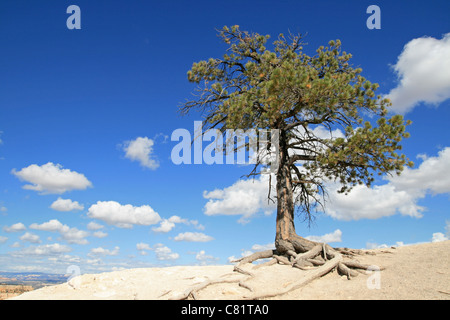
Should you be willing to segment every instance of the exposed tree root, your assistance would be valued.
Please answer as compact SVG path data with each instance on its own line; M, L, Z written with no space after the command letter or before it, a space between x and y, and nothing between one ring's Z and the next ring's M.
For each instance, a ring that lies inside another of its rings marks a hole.
M342 257L338 252L333 259L327 261L324 265L319 268L312 270L305 276L296 281L285 288L281 290L272 290L274 291L268 290L267 292L260 294L247 297L247 298L252 299L261 299L266 298L273 297L284 294L299 288L322 276L326 274L332 270L338 265L342 258Z
M234 267L234 273L226 275L222 278L206 281L188 289L181 294L171 297L171 299L197 299L199 291L213 284L228 283L238 283L239 286L248 290L249 295L244 295L242 299L260 299L279 296L304 286L314 280L321 277L334 270L350 279L358 275L357 270L367 270L370 266L359 262L352 258L358 255L371 254L375 254L368 251L343 248L337 248L335 249L324 243L315 244L315 245L306 252L298 253L291 249L287 250L282 254L276 250L268 250L255 253L232 262L238 262ZM250 271L248 267L254 262L261 259L270 259L262 264L252 266L254 270L276 264L289 266L308 271L299 273L299 278L295 279L280 289L267 288L262 292L256 292L248 282L256 277L255 273ZM344 258L351 257L352 259Z
M213 280L208 280L186 290L183 293L170 297L169 300L183 300L187 299L191 296L195 301L197 298L197 293L208 286L215 284L224 283L237 283L242 286L245 287L247 286L245 284L241 284L241 279L217 279Z

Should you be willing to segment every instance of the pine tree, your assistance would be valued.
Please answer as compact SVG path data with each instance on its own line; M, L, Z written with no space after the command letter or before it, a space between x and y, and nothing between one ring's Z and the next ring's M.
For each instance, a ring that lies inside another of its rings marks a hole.
M405 165L413 166L404 155L399 153L402 139L410 136L404 129L410 122L399 115L388 117L389 100L375 94L379 84L372 83L361 76L362 69L353 67L350 63L352 55L342 50L340 40L330 41L327 46L320 46L312 57L303 52L303 35L290 35L286 37L282 34L273 42L272 51L266 48L269 36L240 30L239 26L224 27L217 34L229 47L223 58L214 58L194 63L187 74L189 81L199 85L196 98L181 105L180 110L183 115L195 110L204 114L207 128L228 129L276 129L279 133L279 145L277 149L278 167L276 174L276 193L277 207L275 243L276 251L271 253L305 261L305 255L298 255L315 251L316 255L328 248L327 256L332 257L337 254L332 248L306 239L296 234L294 223L295 208L309 221L313 220L316 206L322 206L325 211L326 181L337 181L343 186L338 192L347 193L356 185L363 184L370 186L374 181L374 175L400 174ZM345 133L345 137L333 138L323 138L313 130L319 126L331 131L338 129ZM252 174L263 173L264 162L257 162ZM248 259L271 256L269 251ZM346 266L340 263L342 270Z

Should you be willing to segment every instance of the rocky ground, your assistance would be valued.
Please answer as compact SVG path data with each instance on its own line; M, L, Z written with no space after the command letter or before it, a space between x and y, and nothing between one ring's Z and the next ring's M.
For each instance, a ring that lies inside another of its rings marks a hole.
M215 266L179 266L163 268L134 269L98 274L86 274L72 279L68 282L59 285L51 286L25 293L12 299L133 299L137 300L150 299L181 299L193 288L197 288L195 298L200 299L242 299L251 298L269 290L281 292L310 272L278 264L259 268L250 264L245 269L255 275L250 278L245 274L233 271L233 265ZM356 257L361 263L372 265L372 271L364 272L350 280L334 271L298 289L269 298L286 300L311 299L434 299L450 300L450 240L395 248L370 250L371 254L367 254ZM385 269L377 272L379 267Z

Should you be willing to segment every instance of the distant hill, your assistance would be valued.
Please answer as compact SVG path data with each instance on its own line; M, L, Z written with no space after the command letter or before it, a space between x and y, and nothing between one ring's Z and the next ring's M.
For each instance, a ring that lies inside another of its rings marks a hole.
M10 272L0 271L0 285L12 285L21 286L19 285L27 286L31 286L34 290L45 286L59 284L64 282L68 280L68 275L60 274L53 274L37 272Z
M26 292L31 291L34 289L32 286L20 285L4 285L0 284L0 300L3 300L11 298L22 294Z

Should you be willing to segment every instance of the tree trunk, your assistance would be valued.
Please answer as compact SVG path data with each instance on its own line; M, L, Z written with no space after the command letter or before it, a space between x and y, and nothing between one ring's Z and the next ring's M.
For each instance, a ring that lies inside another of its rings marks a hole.
M302 253L311 250L317 243L306 239L297 235L295 231L294 218L294 212L295 210L291 172L289 166L289 158L287 153L286 138L281 131L279 142L279 165L276 178L277 178L276 188L277 194L277 206L276 229L275 245L277 251L281 254L291 251L298 253Z

